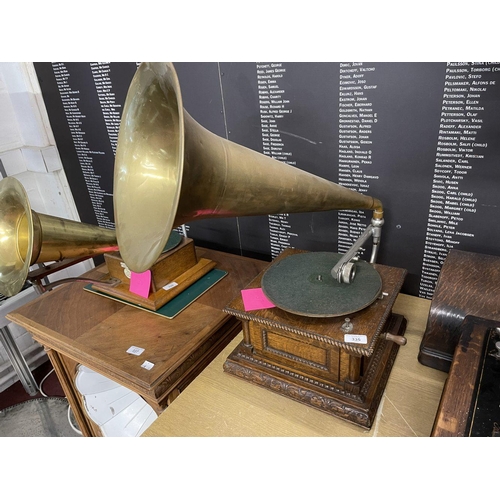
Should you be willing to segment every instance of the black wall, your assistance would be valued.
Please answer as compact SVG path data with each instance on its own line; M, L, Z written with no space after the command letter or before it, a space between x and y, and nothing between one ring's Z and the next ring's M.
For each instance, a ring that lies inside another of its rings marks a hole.
M176 63L185 109L202 125L220 136L382 200L386 214L378 263L407 268L409 274L402 292L431 299L443 260L451 248L500 256L499 211L498 204L500 141L500 63ZM35 63L36 69L56 141L82 221L113 228L113 166L122 106L137 63ZM362 210L198 221L188 225L188 233L197 244L269 260L288 246L309 250L346 251L369 221L371 214Z

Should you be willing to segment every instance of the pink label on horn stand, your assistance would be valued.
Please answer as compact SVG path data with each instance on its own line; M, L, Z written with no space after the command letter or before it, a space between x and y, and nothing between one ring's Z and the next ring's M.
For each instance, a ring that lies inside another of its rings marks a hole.
M131 272L130 283L129 291L143 297L148 298L149 296L151 285L151 271L147 270L146 272L140 273Z

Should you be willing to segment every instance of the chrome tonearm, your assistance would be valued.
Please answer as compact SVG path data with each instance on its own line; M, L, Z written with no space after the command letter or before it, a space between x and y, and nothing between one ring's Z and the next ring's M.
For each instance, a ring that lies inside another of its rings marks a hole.
M375 263L377 257L381 235L381 229L384 222L383 218L378 219L372 218L371 222L359 238L337 263L332 269L331 272L332 277L340 283L352 283L356 273L356 267L357 253L366 241L372 236L373 238L372 255L371 253L370 263Z

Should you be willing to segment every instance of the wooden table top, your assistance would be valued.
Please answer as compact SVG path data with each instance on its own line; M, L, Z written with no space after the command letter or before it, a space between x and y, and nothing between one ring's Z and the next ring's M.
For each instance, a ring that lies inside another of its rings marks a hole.
M82 364L143 395L151 396L166 378L187 359L192 352L204 342L208 335L226 322L228 317L222 309L246 284L269 263L201 248L197 248L198 257L204 257L215 261L218 268L229 272L224 278L173 319L168 319L155 314L84 290L85 283L77 282L60 286L10 313L8 319L26 328L38 342ZM107 273L107 268L103 265L87 273L87 277L98 279ZM126 352L132 346L144 349L142 355L133 355ZM154 366L150 370L141 366L146 360Z
M430 436L446 377L446 373L421 365L417 359L420 342L424 333L431 301L401 294L399 294L392 312L403 314L408 320L406 333L407 345L400 348L376 417L375 423L369 431L254 385L223 372L223 363L242 338L241 334L196 378L144 433L144 437L175 436L222 436L274 437L361 436Z

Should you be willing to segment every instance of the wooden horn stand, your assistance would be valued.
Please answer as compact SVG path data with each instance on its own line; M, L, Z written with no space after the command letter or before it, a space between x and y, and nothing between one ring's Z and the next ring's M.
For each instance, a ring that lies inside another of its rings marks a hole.
M194 243L192 239L183 237L179 245L172 249L162 254L151 268L151 290L147 299L130 291L130 273L118 252L103 254L109 273L102 280L111 280L114 284L93 284L92 289L106 294L112 297L139 305L152 311L156 311L214 268L216 263L208 259L203 258L197 259ZM165 285L177 283L170 288Z

